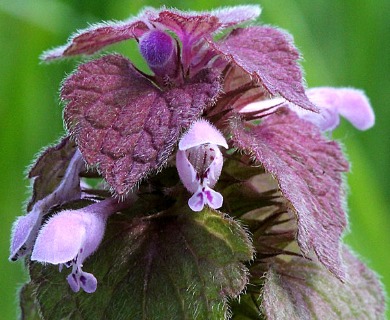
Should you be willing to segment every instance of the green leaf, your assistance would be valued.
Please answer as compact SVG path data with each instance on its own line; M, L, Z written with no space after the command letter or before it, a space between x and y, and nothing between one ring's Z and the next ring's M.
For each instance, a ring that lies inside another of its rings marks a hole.
M260 308L261 302L259 294L248 292L240 296L239 300L232 301L231 305L232 311L232 320L263 320L264 318Z
M21 311L20 314L20 319L25 320L38 320L40 319L37 307L34 300L33 289L33 284L32 286L30 282L29 284L25 284L20 290L19 295Z
M118 214L110 219L104 241L98 251L84 263L83 270L94 274L98 280L98 290L93 294L73 293L66 282L67 270L58 273L58 266L45 266L35 263L30 264L31 284L35 291L40 310L44 318L52 320L68 318L76 319L225 319L228 314L227 297L237 297L247 284L247 271L242 262L252 259L253 251L248 235L237 222L216 211L205 209L198 214L183 208L178 215L159 214L147 217L130 219L126 214Z
M369 269L351 253L348 249L344 248L343 259L347 268L348 278L344 284L317 262L312 261L302 258L295 258L288 262L279 261L272 266L267 274L263 290L263 299L262 306L267 319L288 319L292 320L311 319L384 319L385 299L382 287L375 273Z

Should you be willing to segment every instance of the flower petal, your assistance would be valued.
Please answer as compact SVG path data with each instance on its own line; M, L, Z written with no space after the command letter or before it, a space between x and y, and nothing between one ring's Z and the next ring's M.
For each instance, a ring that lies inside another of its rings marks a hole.
M52 217L42 228L39 233L32 253L31 260L35 260L55 264L64 263L73 259L77 256L85 241L86 233L86 225L84 217L76 211L65 210Z
M214 209L218 209L222 206L223 202L223 196L218 192L208 187L205 187L203 191L205 201L210 207Z
M206 120L201 119L192 124L190 128L182 137L179 143L179 150L185 150L197 146L204 144L214 144L222 146L227 149L228 147L226 140L219 130L217 129Z
M201 190L200 190L193 194L193 196L188 200L188 204L191 209L192 210L196 212L202 211L203 207L204 209L205 201L206 201L205 196Z
M192 164L189 162L185 152L186 151L178 150L176 156L176 166L181 180L186 189L192 193L195 193L198 189L199 185L199 181L196 180L196 172Z
M288 104L291 110L293 110L300 118L310 122L315 125L323 131L330 131L335 129L339 125L340 121L339 113L336 106L335 101L338 99L337 94L329 92L326 88L314 88L306 91L306 93L310 100L312 102L319 107L319 112L317 113L305 110L292 104Z
M298 62L300 55L298 51L292 43L292 37L283 31L271 27L257 26L253 26L245 28L236 28L226 37L215 43L209 40L209 45L216 53L221 55L233 65L237 66L253 79L258 81L272 97L280 96L293 103L305 109L312 110L318 110L305 95L302 73Z
M68 283L73 292L78 292L80 289L80 282L79 282L76 274L74 273L72 273L68 275L67 278Z
M85 272L82 271L81 268L77 268L76 272L73 272L67 276L67 281L73 292L77 292L80 290L80 286L86 293L92 293L96 291L97 287L97 280L93 274Z
M349 121L359 130L366 130L372 127L375 122L375 115L369 102L363 91L350 88L342 88L320 87L309 89L306 93L310 100L320 108L320 112L319 114L307 112L299 110L295 110L300 117L313 123L319 127L323 131L334 130L339 124L339 115L341 115Z
M263 100L251 103L248 104L239 111L241 113L260 113L268 111L271 109L276 108L280 106L285 103L286 103L286 99L279 97L275 97L277 98ZM305 110L306 109L298 108L301 110Z
M366 130L372 127L375 123L375 116L373 110L367 97L363 91L355 89L349 88L340 88L338 92L341 102L337 107L340 114L353 124L357 129L362 130Z
M25 216L21 216L14 222L12 231L11 242L11 254L9 259L13 261L17 261L19 257L24 256L24 254L32 249L35 238L30 236L36 233L36 228L40 226L40 222L37 221L40 219L40 214L38 210L34 210Z
M80 283L81 286L84 291L88 293L92 293L96 291L97 285L97 280L94 276L93 274L85 272L81 272L79 279Z
M50 208L70 200L79 199L81 195L79 174L84 167L84 162L80 153L73 144L69 143L69 138L64 138L57 146L47 148L38 159L32 168L29 173L29 178L34 179L32 196L27 206L29 213L25 216L19 218L14 224L13 233L11 239L11 251L10 260L15 261L31 252L44 216L50 211Z
M217 182L220 176L222 170L223 164L223 156L221 152L218 147L215 147L214 150L215 154L214 159L210 165L209 168L207 177L208 181L208 186L212 188Z

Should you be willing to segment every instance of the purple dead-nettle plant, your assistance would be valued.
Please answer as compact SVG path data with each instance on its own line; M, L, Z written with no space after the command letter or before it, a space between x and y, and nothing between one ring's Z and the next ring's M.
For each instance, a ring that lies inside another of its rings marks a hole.
M123 22L102 23L74 34L66 45L43 53L42 60L48 61L80 55L89 55L119 41L137 41L140 53L150 70L141 72L134 63L120 54L107 54L82 64L63 82L60 95L65 107L63 115L67 133L61 141L41 154L29 172L33 185L25 216L19 217L14 224L11 243L11 260L25 259L31 279L21 290L21 308L25 319L32 311L44 318L57 319L73 317L89 318L170 319L222 319L233 317L280 319L379 319L384 315L384 294L376 275L359 261L341 241L347 226L344 174L350 169L338 142L330 139L330 132L339 125L341 115L362 131L373 126L375 117L368 100L362 91L349 88L314 88L305 90L299 63L300 55L293 44L292 37L280 29L252 24L260 13L259 7L249 5L204 12L184 12L176 10L146 8L136 17ZM58 268L71 268L67 284Z

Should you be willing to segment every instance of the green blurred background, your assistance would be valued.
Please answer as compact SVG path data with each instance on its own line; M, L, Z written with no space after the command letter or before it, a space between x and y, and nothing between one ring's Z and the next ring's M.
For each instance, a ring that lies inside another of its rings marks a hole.
M147 1L113 0L109 1L75 0L0 0L0 166L1 170L0 199L2 219L0 237L0 319L15 319L17 315L16 290L26 278L21 263L8 263L10 229L15 217L22 214L22 206L28 192L24 171L41 148L54 141L63 134L62 111L58 101L59 84L64 76L72 71L77 62L73 60L47 65L39 64L38 57L42 51L65 43L68 35L78 29L102 20L123 19L135 14L145 5L158 7L164 5L182 9L203 10L242 3L258 3L264 8L259 22L278 26L290 31L304 57L303 65L308 86L350 86L364 89L370 98L376 113L377 123L374 128L366 132L360 132L344 121L334 134L345 145L348 156L352 163L352 173L348 175L350 190L348 199L349 207L350 233L344 238L367 264L381 275L385 285L390 293L390 260L389 255L390 231L390 211L388 207L390 196L390 147L390 109L388 105L390 98L390 20L390 0L318 0L292 0L232 1L200 0L191 2L151 0ZM130 55L134 47L125 43L115 47Z

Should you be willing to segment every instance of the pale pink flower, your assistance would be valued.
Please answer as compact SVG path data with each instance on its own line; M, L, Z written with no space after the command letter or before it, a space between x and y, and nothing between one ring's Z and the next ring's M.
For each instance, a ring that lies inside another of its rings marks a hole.
M176 164L179 175L182 182L189 192L193 193L192 197L189 199L188 204L193 211L201 211L205 204L214 209L221 208L223 202L223 198L221 194L212 189L215 185L221 173L223 162L223 157L218 145L228 149L227 142L221 133L213 126L205 120L199 120L193 124L186 134L184 134L179 143L179 149L176 156Z

